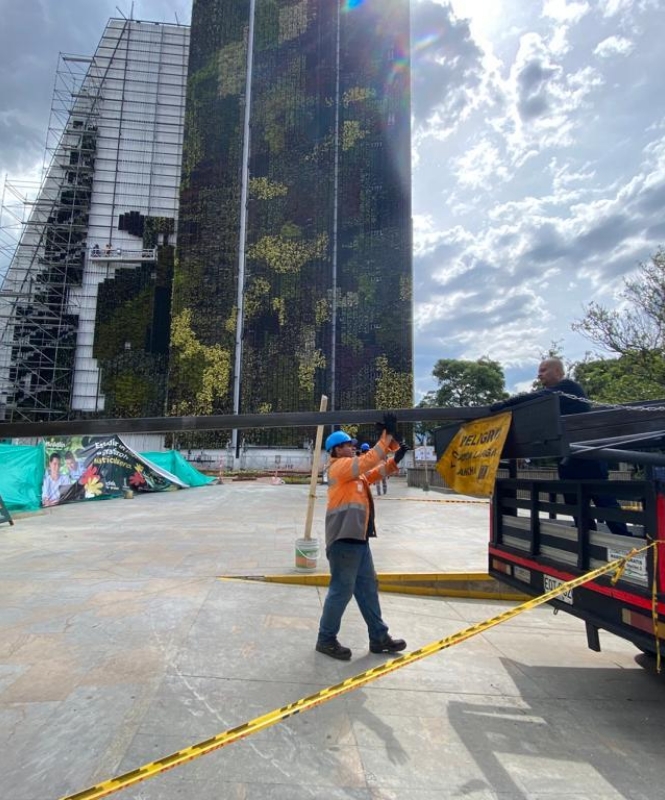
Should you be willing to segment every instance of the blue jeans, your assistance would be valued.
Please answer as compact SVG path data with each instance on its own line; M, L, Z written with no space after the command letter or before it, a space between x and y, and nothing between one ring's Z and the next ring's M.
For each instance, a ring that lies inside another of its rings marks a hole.
M326 555L329 561L331 574L330 585L325 601L319 627L318 640L319 644L329 644L335 640L340 629L343 614L352 596L355 598L368 629L370 641L378 642L384 639L388 632L388 626L382 621L378 592L378 585L369 543L359 544L337 541L328 548Z

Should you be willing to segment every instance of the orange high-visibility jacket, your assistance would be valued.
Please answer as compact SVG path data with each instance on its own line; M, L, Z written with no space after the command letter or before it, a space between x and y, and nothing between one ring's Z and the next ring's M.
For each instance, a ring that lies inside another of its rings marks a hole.
M328 498L325 525L327 549L336 539L345 538L365 540L366 536L370 513L373 503L369 485L399 471L399 466L395 463L393 458L387 459L388 454L399 449L399 444L393 439L388 443L385 431L375 446L366 453L356 457L333 458L328 471Z

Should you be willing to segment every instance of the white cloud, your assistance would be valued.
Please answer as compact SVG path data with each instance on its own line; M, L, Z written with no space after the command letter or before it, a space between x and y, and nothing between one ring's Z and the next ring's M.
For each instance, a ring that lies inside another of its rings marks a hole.
M460 121L468 117L469 109L476 105L482 80L482 50L472 38L467 20L456 18L450 6L440 4L431 0L423 0L413 6L412 13L412 109L416 128L443 130L454 128Z
M550 161L549 168L552 175L552 185L553 191L552 202L558 205L565 203L572 203L585 193L589 192L598 173L591 163L574 166L567 161L561 163L559 158L555 156Z
M652 12L658 12L663 10L662 0L597 0L598 4L598 9L604 18L624 27L633 30L638 30L640 26L640 17L647 15Z
M449 247L462 244L467 245L472 239L471 234L459 225L447 230L438 230L432 215L416 214L413 218L413 234L414 256L418 258L433 252L440 245L446 243Z
M450 317L462 307L467 300L474 296L471 291L460 292L449 293L418 304L415 311L414 321L417 329L424 329L434 322L438 323L443 322L445 325L445 320Z
M491 181L490 186L496 180L506 181L509 177L509 172L504 164L498 148L486 138L469 149L465 154L454 160L452 170L460 185L464 187L477 188L485 186Z
M600 42L594 50L594 54L602 58L608 58L614 55L628 55L634 49L634 45L632 41L622 36L613 35Z
M564 0L546 0L543 7L542 17L554 23L549 40L549 48L552 54L561 57L570 51L569 32L590 10L590 3Z
M460 7L459 17L450 4L429 0L420 0L412 5L412 71L413 149L412 164L419 166L423 144L429 140L444 143L458 132L480 112L486 117L494 113L501 113L506 101L504 85L500 75L501 61L494 54L488 41L476 39L464 14L469 10L466 3Z
M566 23L571 24L576 23L590 11L590 6L588 2L577 0L545 0L543 8L543 16L550 18L558 23Z
M611 17L623 12L629 11L633 5L633 0L598 0L600 10L605 17Z
M512 99L512 109L510 117L503 120L512 161L517 162L526 151L568 146L574 143L574 133L579 123L573 114L585 103L587 96L603 84L603 77L594 67L586 66L572 72L566 72L560 62L555 58L546 41L538 34L532 32L521 37L517 55L511 69L509 82Z

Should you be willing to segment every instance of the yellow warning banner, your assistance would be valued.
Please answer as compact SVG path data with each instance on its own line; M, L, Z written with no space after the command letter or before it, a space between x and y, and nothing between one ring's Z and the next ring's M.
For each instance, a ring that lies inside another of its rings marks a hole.
M449 487L460 494L487 497L492 494L497 470L505 441L510 427L512 416L510 411L489 418L477 420L462 425L435 467Z

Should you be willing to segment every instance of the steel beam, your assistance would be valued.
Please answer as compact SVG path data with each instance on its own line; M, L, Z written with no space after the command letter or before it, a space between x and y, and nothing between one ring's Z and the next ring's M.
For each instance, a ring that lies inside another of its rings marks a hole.
M383 420L384 410L351 410L326 412L287 412L283 413L169 417L125 419L97 419L36 422L10 422L0 424L0 436L8 438L65 436L78 435L105 435L117 433L164 433L257 428L310 427L352 424L371 424ZM403 423L464 421L488 416L488 407L418 408L389 410Z
M621 462L637 464L649 464L661 466L665 466L665 453L659 453L616 449L610 448L594 448L590 451L585 448L578 448L574 444L571 448L571 454L577 459L603 459L614 462Z

